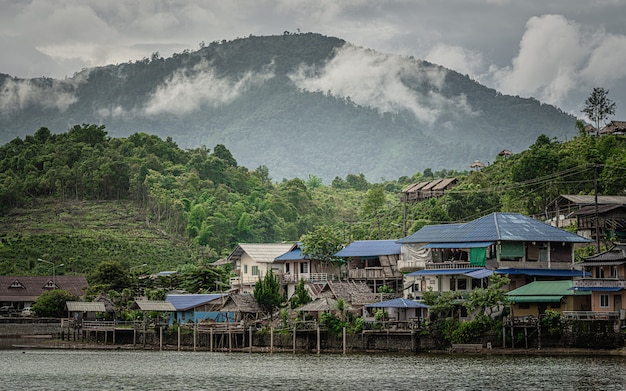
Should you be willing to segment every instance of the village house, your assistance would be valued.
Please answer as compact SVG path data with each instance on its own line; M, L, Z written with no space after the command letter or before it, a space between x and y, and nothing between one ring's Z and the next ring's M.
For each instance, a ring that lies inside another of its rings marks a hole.
M577 234L593 241L620 240L626 240L626 196L565 195L561 195L547 206L548 222L555 227L564 227L573 225L577 226Z
M280 281L289 299L294 294L296 286L300 283L300 280L304 280L307 285L323 283L333 279L339 279L341 274L341 266L334 262L324 262L319 260L313 259L308 255L302 253L301 247L300 243L295 243L289 250L275 259L274 263L281 266L279 274Z
M534 281L507 293L511 309L511 316L518 318L531 317L539 318L548 309L558 312L562 314L566 311L588 311L591 307L590 292L577 292L572 290L573 284L573 280L561 280L559 281Z
M170 314L170 325L174 323L182 324L187 323L199 323L205 321L212 321L221 322L225 320L224 315L218 310L224 305L226 295L222 294L167 294L166 301L171 303L176 310Z
M79 298L83 296L89 285L84 276L73 276L57 275L53 277L47 276L0 276L0 306L11 308L15 311L21 311L24 307L29 307L36 301L39 296L45 292L56 289L60 289L65 290Z
M402 274L398 269L398 260L400 256L401 245L395 240L364 240L360 241L354 241L341 250L334 255L347 260L348 279L359 282L363 282L368 285L373 292L378 292L380 288L384 286L395 292L400 292L402 288L403 278Z
M415 233L398 241L402 245L401 260L418 270L405 275L405 295L419 296L421 291L431 289L437 291L465 291L484 286L486 279L493 272L508 275L511 281L507 289L511 290L539 278L570 279L575 276L581 276L582 272L574 268L574 245L580 243L590 243L590 240L516 213L505 213L497 212L467 223L425 226Z
M584 258L584 262L580 263L591 275L580 278L574 280L573 289L578 292L591 292L591 306L590 310L594 314L572 314L578 317L583 316L598 316L616 318L626 321L626 244L619 243L614 245L611 249L589 257Z
M253 293L254 285L261 279L271 270L280 277L283 272L283 265L274 262L276 258L291 250L293 244L255 243L240 243L227 258L232 265L236 277L231 278L230 285L241 293Z

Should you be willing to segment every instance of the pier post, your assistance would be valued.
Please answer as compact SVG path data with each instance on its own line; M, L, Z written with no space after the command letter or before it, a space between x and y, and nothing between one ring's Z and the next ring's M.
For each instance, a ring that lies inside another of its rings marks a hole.
M177 329L177 350L180 351L181 349L181 325L179 325Z
M320 329L319 324L316 329L317 343L317 354L320 354L321 350L320 332Z
M195 353L197 345L197 340L198 324L196 323L194 324L193 341L193 350Z
M294 324L293 333L293 337L292 346L293 352L295 355L296 351L296 327Z
M345 356L346 352L346 340L347 342L346 333L346 327L343 327L342 332L343 339L342 343L343 347L343 353Z
M209 351L212 352L213 352L213 329L211 326L210 331L210 347Z
M274 327L271 327L270 330L270 353L273 353L274 337Z
M163 349L163 327L161 326L159 326L159 335L160 333L159 339L159 343L160 351L164 350Z
M249 350L251 354L253 350L253 331L252 326L249 326Z

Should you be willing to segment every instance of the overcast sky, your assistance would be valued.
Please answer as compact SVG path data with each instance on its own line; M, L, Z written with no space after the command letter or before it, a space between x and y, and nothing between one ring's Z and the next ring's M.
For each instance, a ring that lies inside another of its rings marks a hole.
M341 38L355 45L383 52L424 59L469 75L474 79L503 93L536 98L580 117L584 101L594 86L610 90L609 97L617 103L616 119L626 121L626 0L319 0L137 0L133 1L71 0L0 0L0 72L23 78L44 76L56 78L69 77L84 68L138 60L158 51L163 58L186 49L196 50L201 42L207 43L252 35L274 35L289 31L314 32Z

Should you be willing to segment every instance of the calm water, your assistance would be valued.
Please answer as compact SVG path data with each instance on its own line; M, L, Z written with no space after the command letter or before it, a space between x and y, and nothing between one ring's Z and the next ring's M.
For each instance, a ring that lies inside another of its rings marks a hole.
M125 351L17 350L0 350L0 390L207 390L420 390L626 390L626 357L603 357L467 356L439 355L295 355L289 354Z

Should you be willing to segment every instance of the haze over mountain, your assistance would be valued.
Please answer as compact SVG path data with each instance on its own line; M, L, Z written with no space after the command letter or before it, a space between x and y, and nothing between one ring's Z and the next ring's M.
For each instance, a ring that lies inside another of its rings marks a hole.
M316 175L328 181L337 176L362 173L371 181L409 176L426 168L467 170L474 160L493 161L497 153L504 149L521 152L543 134L560 139L571 138L576 134L575 118L554 107L535 100L503 95L460 74L437 65L409 57L382 53L355 46L338 38L308 33L244 38L231 41L213 42L194 52L186 51L164 59L157 53L140 61L87 69L63 80L46 78L22 79L0 74L0 144L33 133L41 126L62 133L75 124L87 123L104 124L110 136L118 137L143 132L171 138L182 148L212 147L224 143L241 165L251 168L266 165L273 180Z

